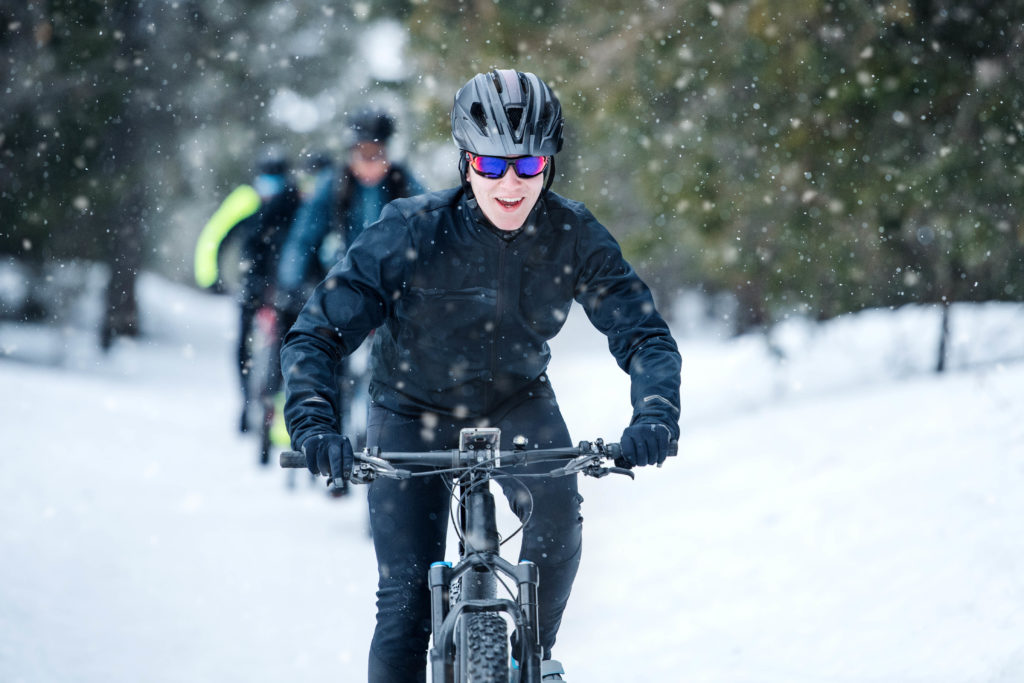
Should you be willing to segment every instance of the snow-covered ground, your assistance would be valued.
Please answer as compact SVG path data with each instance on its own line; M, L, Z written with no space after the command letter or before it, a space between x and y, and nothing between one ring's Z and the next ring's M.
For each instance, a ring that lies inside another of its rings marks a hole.
M574 683L674 681L757 683L1016 682L1024 675L1024 305L954 306L949 373L933 374L940 314L932 306L865 312L818 326L795 320L777 328L769 345L759 337L727 338L713 322L677 321L684 359L684 419L680 456L661 469L641 469L635 482L619 477L584 481L585 546L583 563L556 650ZM364 496L331 501L303 475L290 490L284 471L257 466L254 438L235 432L237 397L231 364L235 311L230 299L206 295L147 276L140 283L145 335L100 354L88 324L55 332L0 322L0 682L365 681L365 656L374 618L375 563L365 532ZM627 381L578 310L555 345L552 378L575 438L617 438L629 415ZM86 298L78 315L94 318Z

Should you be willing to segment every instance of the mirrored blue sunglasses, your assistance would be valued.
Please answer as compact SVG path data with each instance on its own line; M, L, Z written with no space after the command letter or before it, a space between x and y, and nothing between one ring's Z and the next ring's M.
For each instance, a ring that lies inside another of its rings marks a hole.
M528 156L512 158L476 155L467 152L469 164L475 172L484 177L492 179L498 179L504 176L510 166L514 165L516 173L520 178L531 178L541 174L547 165L548 157L544 156Z

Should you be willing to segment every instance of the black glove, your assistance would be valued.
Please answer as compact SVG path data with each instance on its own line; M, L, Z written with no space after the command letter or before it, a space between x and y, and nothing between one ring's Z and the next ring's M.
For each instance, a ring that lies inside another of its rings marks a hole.
M659 423L638 423L630 426L625 429L620 440L621 458L628 467L662 464L670 452L671 432L666 425Z
M305 456L308 469L314 474L322 474L338 480L347 481L350 477L354 463L353 449L347 437L336 434L317 434L306 439L302 446L302 451Z

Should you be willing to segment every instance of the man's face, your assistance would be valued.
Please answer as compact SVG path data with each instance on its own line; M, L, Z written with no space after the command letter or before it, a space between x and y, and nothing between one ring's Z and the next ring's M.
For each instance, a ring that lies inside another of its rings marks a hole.
M501 178L491 179L482 176L471 168L467 169L467 177L479 205L485 216L498 228L505 231L512 231L522 227L538 199L545 183L543 172L531 178L521 178L513 167L509 167Z
M363 185L370 186L377 185L383 181L390 169L385 146L379 143L371 142L359 142L352 147L350 157L349 164L353 174L358 182Z

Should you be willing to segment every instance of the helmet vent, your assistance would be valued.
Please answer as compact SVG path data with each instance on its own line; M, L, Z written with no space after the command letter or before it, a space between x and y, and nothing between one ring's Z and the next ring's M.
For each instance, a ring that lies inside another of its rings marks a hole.
M474 101L470 108L470 114L473 120L481 131L483 131L486 135L487 127L487 118L482 104L478 101Z
M505 110L513 130L517 130L519 128L523 114L523 107L510 107Z
M541 112L539 118L539 128L542 130L546 130L553 118L553 108L550 102L545 102L541 108Z

